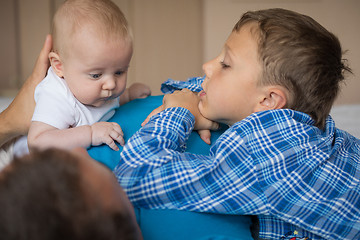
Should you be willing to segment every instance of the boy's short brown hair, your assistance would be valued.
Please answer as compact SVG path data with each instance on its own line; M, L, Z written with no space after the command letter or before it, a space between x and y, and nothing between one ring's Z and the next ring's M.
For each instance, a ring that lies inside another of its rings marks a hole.
M245 13L234 27L233 31L238 31L245 24L251 22L258 22L258 28L255 32L258 42L258 52L260 63L262 64L263 72L259 82L263 85L280 85L287 89L289 94L286 107L291 109L309 114L315 121L315 125L323 130L326 119L337 96L340 88L339 83L344 79L343 75L344 71L352 72L344 63L340 42L336 36L328 31L313 19L307 16L291 11L283 9L267 9L269 10L252 11Z

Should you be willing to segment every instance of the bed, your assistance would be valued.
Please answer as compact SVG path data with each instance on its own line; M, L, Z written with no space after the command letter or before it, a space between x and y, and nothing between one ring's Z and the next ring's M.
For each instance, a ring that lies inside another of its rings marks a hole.
M164 240L169 239L178 240L183 239L192 240L207 239L220 240L252 239L250 231L251 220L249 216L220 215L214 214L185 212L176 210L159 210L135 209L136 215L145 240L149 239ZM163 96L152 96L145 99L138 99L121 106L110 121L114 121L119 123L123 129L126 141L139 127L141 123L152 110L161 104ZM336 106L332 109L331 114L335 121L337 127L347 131L356 137L360 139L360 104L346 105ZM115 152L105 145L93 147L88 150L90 156L106 165L109 169L113 169L117 164L119 157L119 152ZM206 154L209 150L209 146L202 141L196 133L193 133L189 139L187 151L202 154ZM11 98L0 98L0 112L11 102ZM212 143L224 131L212 133Z

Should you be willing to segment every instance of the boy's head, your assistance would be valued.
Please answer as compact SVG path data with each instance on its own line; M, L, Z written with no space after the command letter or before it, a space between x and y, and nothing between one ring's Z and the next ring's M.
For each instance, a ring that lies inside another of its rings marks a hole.
M50 61L53 69L59 77L64 78L70 89L76 98L85 105L100 106L109 99L118 97L124 91L126 86L127 72L132 54L132 36L126 19L121 11L114 3L109 0L67 0L60 7L54 16L53 25L53 50L49 55Z
M253 112L270 109L283 108L288 108L309 114L315 121L315 125L320 128L324 127L326 118L339 91L339 84L343 78L344 70L351 71L344 65L340 43L336 37L311 18L292 11L281 9L270 9L245 13L236 25L226 44L222 54L218 58L219 62L233 71L234 66L227 66L229 62L237 58L237 62L233 61L239 70L249 58L244 53L247 49L241 36L248 35L246 39L257 44L251 49L257 52L251 55L257 59L247 66L259 65L253 70L252 83L257 82L256 95L255 91L245 99L248 103L249 110L238 120ZM233 57L228 53L229 43L233 48ZM244 48L237 51L234 46L240 46ZM205 63L204 69L207 76L206 67ZM205 79L204 87L207 84Z
M78 152L71 153L63 150L50 149L42 152L34 152L22 158L16 159L0 173L0 206L1 210L0 221L0 234L5 239L117 239L140 239L141 234L136 222L132 207L128 199L111 172L103 166L89 157Z

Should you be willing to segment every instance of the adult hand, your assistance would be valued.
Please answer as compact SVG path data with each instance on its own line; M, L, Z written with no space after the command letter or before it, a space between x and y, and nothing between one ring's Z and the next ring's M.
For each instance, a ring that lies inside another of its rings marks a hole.
M27 79L23 85L19 92L11 104L0 115L0 146L15 137L22 135L26 135L28 131L35 106L34 95L35 88L39 82L41 82L46 75L49 64L48 56L52 48L52 40L51 35L48 35L45 41L42 49L39 55L35 65L32 73Z

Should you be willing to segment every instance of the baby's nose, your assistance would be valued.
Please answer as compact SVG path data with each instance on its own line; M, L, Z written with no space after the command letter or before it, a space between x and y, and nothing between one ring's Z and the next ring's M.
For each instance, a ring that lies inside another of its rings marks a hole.
M113 77L109 77L111 78L106 79L105 83L103 85L103 89L110 90L114 89L116 86L116 81Z

